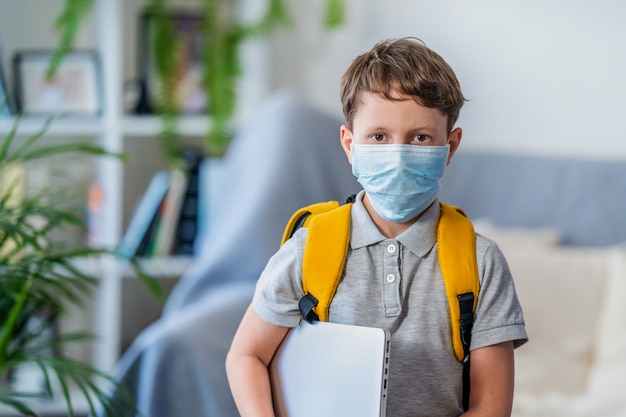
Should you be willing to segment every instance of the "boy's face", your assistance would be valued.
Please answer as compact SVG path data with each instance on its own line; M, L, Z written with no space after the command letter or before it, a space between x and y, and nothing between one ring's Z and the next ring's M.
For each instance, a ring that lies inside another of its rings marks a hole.
M383 96L368 92L360 94L360 103L352 122L352 130L345 125L341 125L340 138L342 146L347 155L349 161L352 165L352 158L350 150L350 144L408 144L418 146L439 146L450 145L448 165L461 140L462 132L460 128L456 128L452 132L448 132L448 119L439 109L429 108L421 105L412 99L398 95L399 100L388 100Z

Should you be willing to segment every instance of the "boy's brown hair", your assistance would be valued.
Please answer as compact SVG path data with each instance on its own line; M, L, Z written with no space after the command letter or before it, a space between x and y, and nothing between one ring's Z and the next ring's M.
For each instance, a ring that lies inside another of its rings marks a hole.
M414 99L422 106L439 109L448 117L448 130L450 131L456 122L465 99L454 71L439 55L430 49L420 39L408 37L387 40L377 43L371 50L356 57L341 79L341 97L344 115L350 129L359 104L360 94L364 92L379 94L390 100L398 100L397 94Z

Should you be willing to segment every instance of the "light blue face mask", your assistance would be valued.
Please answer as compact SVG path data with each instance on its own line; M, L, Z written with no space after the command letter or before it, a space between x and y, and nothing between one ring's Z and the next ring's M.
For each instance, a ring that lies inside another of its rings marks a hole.
M378 145L353 144L351 145L352 163L352 171L366 192L370 202L379 215L390 222L401 223L414 218L427 208L436 199L439 189L439 181L445 170L449 152L449 145L441 146L425 146L388 144Z

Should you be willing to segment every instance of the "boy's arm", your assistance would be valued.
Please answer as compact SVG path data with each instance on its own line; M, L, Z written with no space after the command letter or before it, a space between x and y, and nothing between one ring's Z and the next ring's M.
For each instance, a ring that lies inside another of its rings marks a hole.
M237 407L242 417L255 416L274 416L268 370L268 366L278 346L285 336L289 328L272 325L261 318L250 305L244 316L234 338L226 359L226 368L229 384Z
M469 411L462 415L468 417L473 416L492 417L511 416L514 382L514 363L513 342L506 342L473 350L470 355L470 392Z

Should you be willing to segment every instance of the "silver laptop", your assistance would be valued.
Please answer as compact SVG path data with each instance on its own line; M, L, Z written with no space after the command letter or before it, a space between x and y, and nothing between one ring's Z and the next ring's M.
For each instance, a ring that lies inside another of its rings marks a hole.
M348 416L371 417L385 417L389 343L388 333L384 329L323 322L310 323L303 321L298 327L291 329L278 349L269 367L275 413L277 417L343 417Z

